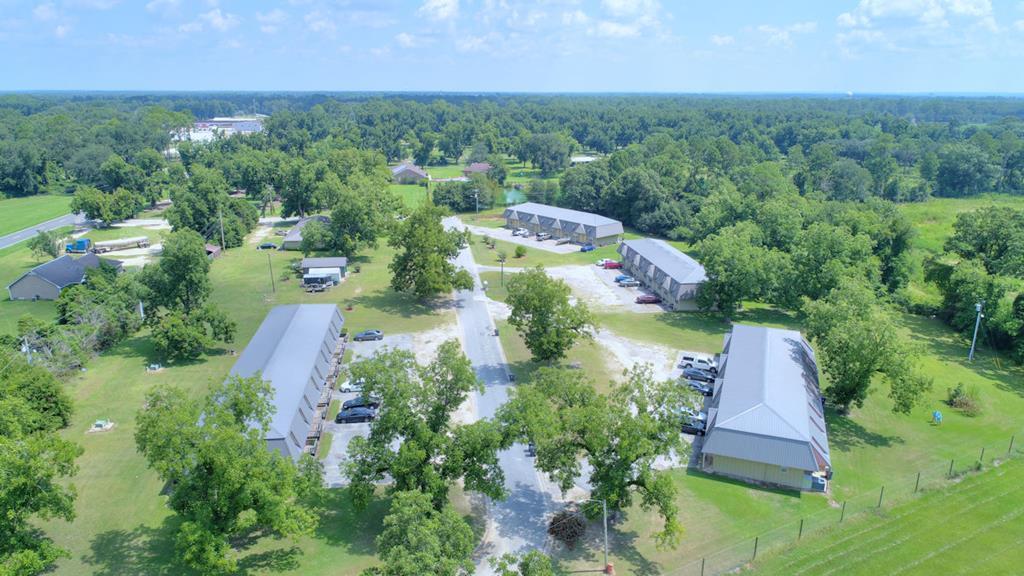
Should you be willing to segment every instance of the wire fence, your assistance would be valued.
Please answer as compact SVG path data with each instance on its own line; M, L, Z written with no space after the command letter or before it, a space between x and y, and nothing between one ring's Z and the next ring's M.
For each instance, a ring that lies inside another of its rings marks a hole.
M1015 435L1007 438L1004 445L979 447L974 453L964 452L944 462L938 463L894 477L878 488L833 501L831 506L818 512L779 525L767 531L751 535L731 545L665 571L663 576L712 576L734 571L768 554L800 545L801 540L836 529L848 522L864 515L885 511L926 491L947 487L966 474L992 466L1004 460L1024 454L1024 434L1019 440ZM937 505L956 505L949 499L935 500ZM953 500L970 495L964 494L951 497ZM980 485L975 483L972 489L977 490Z

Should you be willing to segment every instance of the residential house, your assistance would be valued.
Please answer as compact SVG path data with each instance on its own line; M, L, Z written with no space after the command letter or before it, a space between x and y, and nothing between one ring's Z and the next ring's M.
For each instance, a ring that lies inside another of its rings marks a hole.
M467 166L463 171L463 176L468 178L474 174L487 174L492 168L492 164L485 162L474 162Z
M330 217L322 215L316 215L300 219L289 231L284 238L281 245L281 250L298 250L301 248L302 236L302 229L310 222L314 220L318 220L326 225L330 225Z
M84 283L87 269L96 268L103 263L113 266L120 271L124 264L118 260L101 258L90 252L76 259L71 255L64 255L36 267L23 274L7 287L11 300L56 300L63 289L71 285Z
M555 238L569 237L572 242L578 244L591 244L599 246L618 242L624 231L621 222L601 215L541 204L529 202L507 208L504 212L507 227L512 229L525 228L533 234L544 232Z
M416 184L424 180L429 180L429 174L422 168L410 163L403 163L391 168L393 182L397 184Z

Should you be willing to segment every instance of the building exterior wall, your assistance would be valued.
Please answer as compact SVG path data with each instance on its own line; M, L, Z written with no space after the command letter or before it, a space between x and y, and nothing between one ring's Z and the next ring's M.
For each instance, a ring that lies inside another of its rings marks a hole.
M61 290L54 284L34 274L28 274L10 285L9 290L11 300L55 300L59 297Z
M705 472L712 473L744 480L750 480L788 487L799 490L806 490L810 488L809 472L793 468L785 468L775 465L738 459L724 456L705 454L703 459Z
M546 226L538 222L532 222L528 220L520 220L509 215L506 219L506 228L512 229L521 228L525 228L532 234L543 232L549 233L554 238L570 237L572 243L579 244L593 243L596 246L602 246L617 243L620 235L616 234L599 238L591 236L582 232L567 232L558 227Z
M410 170L404 170L393 175L393 182L400 184L414 184L419 182L424 179L424 177Z

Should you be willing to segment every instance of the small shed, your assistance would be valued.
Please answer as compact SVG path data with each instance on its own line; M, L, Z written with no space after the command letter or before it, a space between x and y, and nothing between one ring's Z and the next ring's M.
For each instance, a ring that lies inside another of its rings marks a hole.
M330 283L334 285L340 284L342 276L340 269L336 268L310 268L303 276L303 284L323 284Z
M300 219L289 231L284 238L281 247L284 250L299 250L302 242L302 229L312 221L317 220L326 225L330 223L330 217L322 215L316 215Z
M216 245L207 243L205 246L206 253L209 259L213 259L218 258L221 254L221 248Z

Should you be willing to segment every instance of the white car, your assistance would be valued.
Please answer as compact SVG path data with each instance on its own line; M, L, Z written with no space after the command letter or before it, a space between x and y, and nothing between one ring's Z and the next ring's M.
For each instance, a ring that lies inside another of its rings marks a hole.
M513 230L512 235L515 236L519 236L526 237L529 235L529 231L525 228L517 228Z
M614 260L606 258L603 258L596 261L595 265L599 267L604 267L605 264Z
M364 381L363 379L359 379L354 381L350 379L344 382L339 388L339 391L345 393L355 392L356 393L361 393L363 389Z

